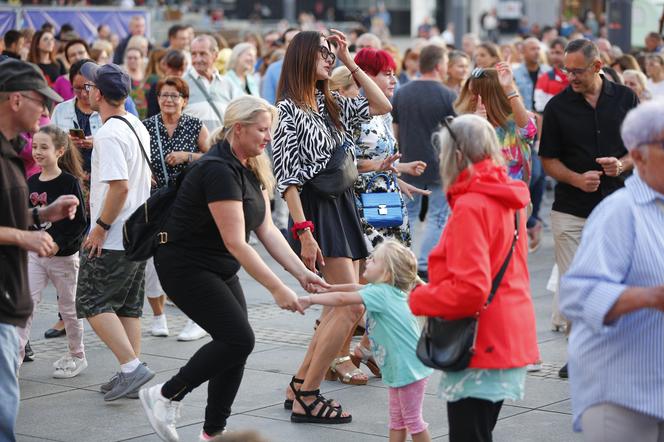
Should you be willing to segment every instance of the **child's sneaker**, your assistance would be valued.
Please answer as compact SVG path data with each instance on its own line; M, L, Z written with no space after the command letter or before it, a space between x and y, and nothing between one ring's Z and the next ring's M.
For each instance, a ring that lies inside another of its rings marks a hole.
M54 370L53 377L58 379L73 378L82 372L88 365L85 357L81 358L67 354L53 364Z

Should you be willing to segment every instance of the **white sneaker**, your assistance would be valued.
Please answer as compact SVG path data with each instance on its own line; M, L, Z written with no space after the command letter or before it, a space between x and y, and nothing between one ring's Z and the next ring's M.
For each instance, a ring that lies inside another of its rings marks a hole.
M154 316L151 331L151 336L165 337L169 336L169 332L167 324L167 320L165 314L158 316Z
M52 377L59 379L73 378L82 372L88 365L85 357L79 358L68 353L52 364L55 369Z
M538 372L542 370L542 363L540 362L538 362L534 364L528 364L526 368L527 368L527 372Z
M152 427L161 439L168 442L178 442L179 438L176 428L176 421L180 416L181 402L177 401L172 401L162 396L161 391L163 384L159 384L148 388L144 388L139 391L139 396L144 409Z
M190 319L182 331L177 338L178 341L194 341L205 337L208 333L197 324Z

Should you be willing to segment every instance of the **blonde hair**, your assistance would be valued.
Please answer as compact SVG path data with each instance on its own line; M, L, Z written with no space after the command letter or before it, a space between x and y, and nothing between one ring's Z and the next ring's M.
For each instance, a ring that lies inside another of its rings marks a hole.
M642 100L651 98L651 94L647 87L647 79L646 75L642 72L634 69L628 69L623 71L622 75L624 80L626 81L628 77L632 77L640 86L642 90L641 96L638 98Z
M138 49L144 57L148 57L149 47L149 42L147 38L141 35L135 35L130 38L126 46L126 50L133 49Z
M210 136L210 145L214 145L226 139L232 145L233 130L236 125L240 124L247 125L255 123L258 117L261 113L266 112L270 114L272 122L272 131L275 127L278 119L278 113L277 109L265 100L261 98L249 95L245 95L231 101L226 109L224 116L224 123L223 127L216 129ZM248 167L256 176L265 189L271 194L275 186L275 179L272 172L272 165L266 153L262 152L259 156L248 158L247 163Z
M504 160L495 130L487 120L473 114L467 114L453 119L449 124L450 129L444 128L432 135L433 146L440 151L440 171L444 189L448 189L462 171L471 168L474 164L490 157L496 165L504 165ZM449 134L451 129L453 135ZM461 155L459 159L458 151Z
M246 42L236 44L232 50L226 66L227 70L234 70L238 61L239 57L243 55L246 51L253 50L257 56L257 51L255 46L252 43ZM253 66L249 73L253 73Z
M395 240L385 240L378 245L372 254L373 257L381 260L385 267L384 275L385 279L384 282L401 290L407 293L411 291L416 285L422 284L422 280L418 276L417 259L415 255L411 250Z
M355 82L348 68L344 66L339 66L333 70L329 80L329 87L331 91L344 91L351 87Z

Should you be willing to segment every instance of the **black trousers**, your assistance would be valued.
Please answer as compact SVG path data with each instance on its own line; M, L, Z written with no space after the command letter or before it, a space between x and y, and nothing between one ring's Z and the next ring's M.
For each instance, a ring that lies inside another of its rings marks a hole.
M175 376L164 385L162 391L168 398L179 400L203 383L209 381L207 402L204 427L205 432L212 435L224 429L242 379L246 360L254 348L254 334L248 321L246 303L237 275L226 276L188 264L186 259L167 247L160 247L155 257L155 265L162 287L171 300L191 319L208 332L213 340L201 347L179 371Z
M447 402L447 413L448 417L450 442L492 442L492 432L496 424L497 420L503 401L497 402L492 402L487 400L472 398L467 398L452 402Z

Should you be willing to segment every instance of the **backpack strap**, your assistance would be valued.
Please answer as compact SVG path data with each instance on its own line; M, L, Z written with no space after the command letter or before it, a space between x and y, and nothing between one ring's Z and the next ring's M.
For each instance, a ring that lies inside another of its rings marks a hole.
M156 176L155 172L151 164L151 162L146 153L143 145L138 134L132 124L125 118L121 116L115 115L108 118L110 119L118 119L124 122L131 130L134 134L139 144L140 149L141 153L147 164L153 176Z

